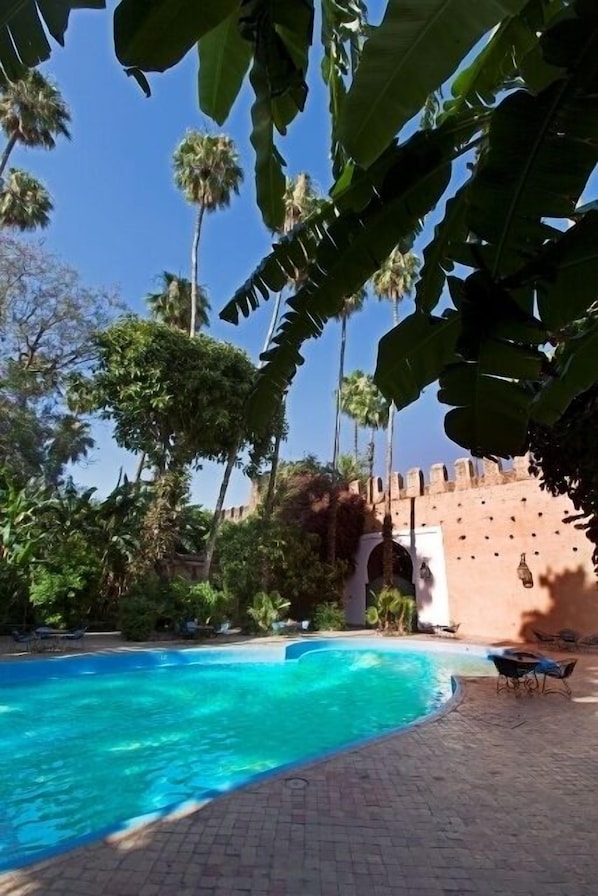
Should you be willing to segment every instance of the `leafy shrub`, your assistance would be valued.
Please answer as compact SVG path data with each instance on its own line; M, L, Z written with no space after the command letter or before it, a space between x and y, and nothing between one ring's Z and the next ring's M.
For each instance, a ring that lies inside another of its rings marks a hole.
M271 628L273 623L278 621L283 613L289 608L290 602L282 598L278 592L274 592L270 594L262 591L257 593L254 597L252 605L248 608L247 612L249 616L256 624L259 630L263 632L268 632Z
M343 608L337 603L331 602L324 602L317 605L314 610L313 617L313 622L316 629L321 631L332 630L345 630L345 616Z
M159 590L158 607L161 624L174 624L180 621L192 619L197 619L204 624L213 624L221 622L228 618L231 602L228 596L208 582L192 582L183 576L161 583Z
M145 641L149 639L154 631L157 613L155 604L141 595L126 595L121 599L119 611L119 624L122 636L126 641Z
M275 519L267 520L255 515L242 522L223 524L219 533L218 548L218 562L222 586L233 601L236 617L241 623L255 595L261 591L282 593L290 602L290 615L296 619L311 618L314 606L326 596L336 600L340 595L346 566L340 562L333 566L320 560L318 555L319 545L317 537L307 534L296 525L285 524Z
M218 624L229 619L232 608L231 598L221 590L216 588L210 582L198 582L191 585L189 589L189 599L193 612L193 617L206 624Z
M127 594L121 598L119 606L119 625L123 639L131 641L144 641L150 638L156 627L156 623L163 609L162 585L157 577L149 576L144 579L140 579L131 586Z
M101 577L101 566L92 546L80 533L71 533L61 544L57 544L51 556L31 568L30 601L37 611L37 616L44 621L68 627L81 624L82 620L88 618L90 611L97 599Z

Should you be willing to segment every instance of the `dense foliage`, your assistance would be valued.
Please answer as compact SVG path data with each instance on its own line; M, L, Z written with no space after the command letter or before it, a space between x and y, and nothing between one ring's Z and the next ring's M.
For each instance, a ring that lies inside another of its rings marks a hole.
M97 357L90 375L71 380L71 399L73 405L95 412L114 423L114 436L118 444L131 451L145 453L151 463L161 470L198 466L202 459L225 461L230 451L242 442L258 442L257 437L239 431L239 422L243 417L243 407L255 379L255 369L243 351L202 334L191 340L176 328L130 316L97 334L95 338Z
M238 524L224 523L219 534L217 548L217 560L221 584L226 593L234 597L236 609L235 616L242 622L257 593L264 592L271 594L277 592L290 603L290 616L296 620L310 619L315 605L326 595L334 599L340 597L345 569L343 564L331 565L319 559L318 536L306 534L298 525L283 523L275 519L267 520L257 514Z
M93 444L86 421L69 411L63 398L68 376L88 364L94 357L92 333L110 324L121 307L116 296L111 290L91 289L83 284L77 272L50 253L40 244L0 235L0 339L2 346L0 365L0 465L7 469L23 484L32 477L42 477L47 483L58 484L63 476L65 465L84 456Z
M576 398L553 427L533 426L530 432L530 449L532 453L531 471L540 475L540 485L554 495L568 495L579 514L566 517L566 522L586 530L587 537L594 545L593 560L598 573L598 432L596 424L598 420L598 385Z

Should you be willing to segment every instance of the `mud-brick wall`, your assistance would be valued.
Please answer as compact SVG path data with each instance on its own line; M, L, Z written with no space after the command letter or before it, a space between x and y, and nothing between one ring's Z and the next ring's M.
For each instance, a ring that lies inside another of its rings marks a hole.
M420 469L409 470L405 481L395 473L392 491L392 509L395 531L438 525L442 526L451 615L454 621L462 623L460 633L497 640L523 640L534 627L550 631L571 627L587 634L598 632L598 591L591 557L592 547L584 532L563 521L576 513L569 499L549 496L527 472L527 459L516 459L512 469L503 471L499 465L484 461L479 477L475 475L472 460L456 461L454 475L450 479L445 467L438 463L430 469L427 483ZM372 480L369 496L378 520L382 520L384 495L381 480ZM522 552L533 575L534 587L525 589L516 573Z

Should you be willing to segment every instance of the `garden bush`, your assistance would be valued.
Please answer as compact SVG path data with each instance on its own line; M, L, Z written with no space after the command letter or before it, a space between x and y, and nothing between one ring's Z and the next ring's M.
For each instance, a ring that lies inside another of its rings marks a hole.
M344 630L346 626L344 609L338 603L330 602L322 602L315 607L313 615L313 623L315 628L320 631L333 630Z
M290 602L289 616L298 620L311 618L315 605L325 597L337 600L342 591L342 582L347 568L341 561L333 566L319 559L319 540L316 536L307 534L296 525L282 523L275 519L267 520L257 515L242 522L223 524L219 534L217 558L222 588L233 601L236 617L242 624L255 595L260 591L277 592Z
M249 616L255 623L260 632L267 633L272 627L273 623L278 622L289 608L290 602L282 598L278 592L273 592L269 594L265 592L258 592L254 597L252 605L248 608L247 612Z

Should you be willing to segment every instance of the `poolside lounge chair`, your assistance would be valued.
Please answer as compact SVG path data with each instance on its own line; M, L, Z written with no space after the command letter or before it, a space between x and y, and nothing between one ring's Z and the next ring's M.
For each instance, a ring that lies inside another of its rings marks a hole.
M547 658L539 662L536 668L536 674L543 674L542 689L542 694L557 693L567 697L571 697L572 693L567 680L572 674L577 663L577 659L561 661L557 661ZM548 688L546 686L547 678L554 680L557 684Z
M31 634L20 632L16 629L11 632L13 640L17 643L25 646L29 652L32 648L33 644L38 640L35 634Z
M74 644L78 644L79 648L82 649L83 643L84 638L87 631L87 627L83 628L75 629L62 635L61 637L62 641L66 641Z
M443 625L438 625L434 626L434 634L441 637L449 637L456 638L458 631L460 627L460 622L455 624L451 624L447 626Z
M598 648L598 632L590 635L582 637L579 641L577 646L583 649L587 649Z
M532 632L538 644L552 645L556 646L558 645L559 637L557 634L549 633L539 630L533 628Z
M562 650L570 649L577 650L581 639L581 634L575 630L569 629L562 629L557 633L558 643Z
M205 625L197 623L193 620L182 621L179 627L179 632L183 638L190 639L197 637L213 637L217 634L213 626L209 625Z

